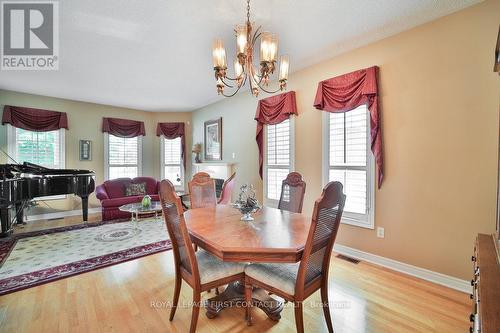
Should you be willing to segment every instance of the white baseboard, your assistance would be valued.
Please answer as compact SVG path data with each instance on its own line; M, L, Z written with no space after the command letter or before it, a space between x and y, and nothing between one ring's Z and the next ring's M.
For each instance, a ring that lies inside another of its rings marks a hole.
M25 217L25 221L29 222L30 221L42 220L47 219L54 219L61 218L69 216L75 216L82 215L82 211L80 208L79 210L63 211L51 213L42 214L34 215L28 215ZM88 211L89 214L102 212L100 207L95 207L97 208L89 208Z
M466 293L471 293L471 289L470 282L465 280L450 276L411 265L391 259L358 250L353 248L338 244L334 244L334 251L347 256L372 263L381 266L431 282L441 285Z

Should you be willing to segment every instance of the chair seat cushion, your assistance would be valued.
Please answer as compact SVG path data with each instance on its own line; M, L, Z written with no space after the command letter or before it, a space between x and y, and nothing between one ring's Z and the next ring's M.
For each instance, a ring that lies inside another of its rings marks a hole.
M236 274L243 273L246 263L239 263L225 262L216 257L204 250L198 250L196 254L199 270L201 283L204 284Z
M245 274L250 277L291 295L295 295L295 287L299 265L299 263L266 263L260 264L251 264L246 266L245 270Z

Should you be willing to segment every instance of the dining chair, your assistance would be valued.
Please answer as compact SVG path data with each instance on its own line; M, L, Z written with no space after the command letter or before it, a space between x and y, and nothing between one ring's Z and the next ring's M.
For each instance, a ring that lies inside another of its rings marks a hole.
M190 195L191 209L210 207L215 207L217 204L217 200L215 188L215 181L211 178L209 174L204 172L199 172L194 175L192 179L188 184Z
M299 263L258 263L245 266L245 299L247 306L246 312L247 324L251 326L252 288L259 287L269 291L283 298L287 301L294 302L296 329L299 333L304 332L303 317L303 301L320 288L322 305L326 322L329 332L334 332L328 305L328 276L331 254L342 215L346 197L343 193L343 185L339 182L330 182L325 187L320 197L315 202L311 224L301 260Z
M175 269L175 284L173 301L169 319L172 322L177 308L182 281L183 279L193 290L193 304L190 328L190 332L195 332L201 304L201 292L210 290L212 288L230 283L231 282L244 279L244 263L232 263L223 261L203 250L195 252L193 248L183 214L183 210L180 198L176 195L174 185L168 180L162 180L160 186L160 200L167 229L172 245L174 257Z
M290 172L287 176L282 182L282 186L280 198L278 205L278 209L297 213L301 213L306 186L306 184L303 180L301 174L297 172Z
M218 204L227 204L231 202L231 195L235 185L236 181L235 177L237 173L233 173L228 179L224 181L220 197L218 201Z

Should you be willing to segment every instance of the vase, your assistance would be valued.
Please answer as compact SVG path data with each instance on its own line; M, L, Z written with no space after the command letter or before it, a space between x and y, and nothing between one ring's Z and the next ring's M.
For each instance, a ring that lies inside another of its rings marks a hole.
M202 162L200 157L200 153L198 152L196 153L195 154L195 163L200 163Z
M143 198L141 204L142 202L142 207L145 208L149 208L151 205L151 197L149 195L145 195Z

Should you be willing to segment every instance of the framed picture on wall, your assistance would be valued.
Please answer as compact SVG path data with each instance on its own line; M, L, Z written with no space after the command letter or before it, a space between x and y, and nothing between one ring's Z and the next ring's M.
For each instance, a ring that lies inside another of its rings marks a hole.
M92 141L88 140L80 140L79 143L79 147L80 161L91 161L92 159Z
M204 146L205 150L204 152L205 160L209 161L213 161L222 160L222 118L219 119L207 121L204 124Z

